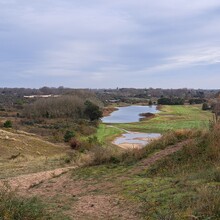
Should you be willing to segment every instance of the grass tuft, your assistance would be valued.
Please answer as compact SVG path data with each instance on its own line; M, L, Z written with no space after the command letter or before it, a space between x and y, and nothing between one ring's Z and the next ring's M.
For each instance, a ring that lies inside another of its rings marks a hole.
M42 220L51 219L47 213L46 212L43 204L36 198L23 198L18 196L15 192L11 191L10 192L7 188L3 188L0 192L0 220Z

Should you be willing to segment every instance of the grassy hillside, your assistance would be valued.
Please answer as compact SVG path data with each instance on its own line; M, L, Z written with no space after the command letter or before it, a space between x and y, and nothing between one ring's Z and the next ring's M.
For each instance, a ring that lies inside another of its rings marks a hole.
M139 163L132 160L128 163L121 163L117 165L113 163L85 168L78 169L73 172L73 178L75 182L80 181L89 184L98 186L95 191L89 193L98 197L111 194L116 194L122 197L133 206L138 204L138 208L136 207L134 219L169 219L173 220L192 219L220 219L220 149L219 145L220 139L220 127L219 125L210 131L199 131L194 133L191 131L183 132L185 131L177 132L167 135L160 140L141 150L142 159ZM146 164L147 158L151 158L154 153L165 150L170 144L189 139L180 150L167 157L163 157L149 166Z
M20 131L10 130L4 130L0 129L0 150L1 154L0 161L0 178L8 176L12 176L25 173L34 172L59 166L61 166L62 161L69 149L65 146L59 146L46 141L39 137L33 134L27 133Z
M99 164L92 165L91 161L87 166L77 168L64 174L40 181L39 183L28 187L28 196L36 196L41 198L41 202L46 205L48 211L52 214L51 219L56 219L57 213L63 214L62 219L149 219L156 220L160 219L179 220L198 219L205 220L209 219L218 220L220 217L220 152L219 144L220 140L220 124L209 130L182 130L168 133L161 138L142 149L125 152L116 153L108 150L108 159L104 151L96 152L99 156ZM27 195L26 185L17 190L23 195Z

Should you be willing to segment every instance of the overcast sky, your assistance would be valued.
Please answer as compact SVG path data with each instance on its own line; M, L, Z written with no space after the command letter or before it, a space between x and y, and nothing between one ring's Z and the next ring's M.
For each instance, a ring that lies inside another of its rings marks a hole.
M174 88L220 88L220 0L214 0L109 0L4 0L0 0L0 87L25 87L60 86L80 88L105 88L128 87L139 87L146 88L151 87Z

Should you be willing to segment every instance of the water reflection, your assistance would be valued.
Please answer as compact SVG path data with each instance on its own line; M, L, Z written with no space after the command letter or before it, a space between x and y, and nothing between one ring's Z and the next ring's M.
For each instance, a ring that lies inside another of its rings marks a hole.
M110 116L107 116L102 118L102 122L107 123L124 123L139 122L140 118L143 118L138 114L143 113L156 113L160 112L156 109L156 106L143 106L134 105L125 107L120 107L116 108L119 110L113 112Z
M134 144L142 147L149 143L151 141L157 138L161 137L161 134L157 133L147 133L133 132L129 132L124 134L120 137L116 138L113 142L115 144L121 146L119 145L126 144Z

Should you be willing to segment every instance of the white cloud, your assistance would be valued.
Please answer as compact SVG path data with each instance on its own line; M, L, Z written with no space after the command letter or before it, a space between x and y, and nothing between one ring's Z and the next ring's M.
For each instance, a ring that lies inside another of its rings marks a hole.
M164 72L171 70L176 70L184 68L188 68L191 66L199 66L216 64L220 63L220 47L204 47L200 46L192 50L185 52L185 54L180 55L180 54L175 56L164 59L159 65L152 66L138 71L137 73L142 74L152 74Z

